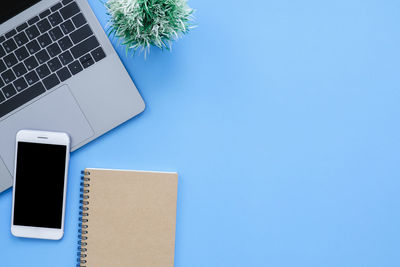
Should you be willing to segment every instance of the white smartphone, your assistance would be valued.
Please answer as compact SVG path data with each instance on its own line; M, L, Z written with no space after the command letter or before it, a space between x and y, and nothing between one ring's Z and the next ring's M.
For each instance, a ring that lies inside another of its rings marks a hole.
M16 140L16 145L13 192L12 211L11 232L14 236L32 238L36 238L58 240L62 238L64 233L64 219L67 181L70 146L70 137L65 133L26 130L22 130L17 133Z

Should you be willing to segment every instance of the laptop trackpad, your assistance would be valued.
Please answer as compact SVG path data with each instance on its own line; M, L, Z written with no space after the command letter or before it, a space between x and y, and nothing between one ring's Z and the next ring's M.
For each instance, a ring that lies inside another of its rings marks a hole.
M83 114L77 102L66 84L59 88L11 116L0 122L0 154L9 170L12 172L14 160L15 140L16 133L21 129L27 129L64 132L68 133L71 138L71 148L94 135L93 131Z

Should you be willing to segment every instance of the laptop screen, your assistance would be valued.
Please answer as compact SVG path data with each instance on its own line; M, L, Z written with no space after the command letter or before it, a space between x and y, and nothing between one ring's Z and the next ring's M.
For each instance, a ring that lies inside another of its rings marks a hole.
M1 2L0 15L0 24L15 16L16 15L21 12L35 4L39 2L41 0L2 0Z

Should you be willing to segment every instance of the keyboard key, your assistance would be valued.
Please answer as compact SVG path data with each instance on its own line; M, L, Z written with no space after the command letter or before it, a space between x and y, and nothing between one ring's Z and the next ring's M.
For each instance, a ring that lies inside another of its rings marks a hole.
M68 49L73 46L72 42L68 36L63 37L65 38L60 39L58 43L61 48L63 51L67 49Z
M45 49L42 50L35 55L37 60L38 60L39 64L42 64L50 59L50 57Z
M76 44L80 42L88 37L93 34L92 30L90 29L89 25L86 24L86 25L77 30L70 34L70 37L74 44Z
M71 53L73 54L74 58L79 58L83 55L89 52L98 46L99 46L99 44L95 36L92 36L77 45L71 48Z
M36 71L40 78L42 79L50 74L50 71L46 64L44 64L42 65L37 68L36 67Z
M10 69L6 71L1 74L2 77L4 82L7 84L15 80L16 78L14 74L11 69Z
M53 74L49 76L43 80L43 84L44 84L47 90L49 90L54 87L60 83L60 81L57 76L56 74Z
M49 20L51 25L54 27L55 26L62 22L63 20L58 12L54 13L48 17Z
M47 50L50 56L53 57L54 57L61 53L61 50L57 43L54 43L48 47Z
M14 52L19 61L21 61L25 59L29 56L29 53L25 46L22 47L18 49Z
M12 39L10 39L6 41L3 44L3 46L7 53L9 53L13 51L17 48L17 46L14 40Z
M39 17L37 16L33 17L32 19L28 20L28 24L31 25L39 21Z
M36 24L41 33L43 33L47 31L51 28L51 26L48 20L46 18L40 21Z
M97 48L91 52L91 54L96 62L97 62L102 59L106 56L102 48L103 47L99 47Z
M4 69L5 71L7 67L6 66L3 60L0 59L0 73L4 71Z
M51 44L52 42L50 38L48 33L45 33L40 36L39 36L37 40L38 40L41 47L44 48Z
M16 94L17 93L13 85L11 84L8 85L2 89L3 94L7 97L5 98L10 98Z
M22 62L13 67L13 70L14 72L17 77L20 77L26 73L27 73L27 70L23 63Z
M34 71L32 71L28 73L25 76L25 78L29 85L31 85L35 83L39 80L39 78L36 72Z
M63 37L63 33L61 31L60 27L57 26L57 27L50 30L49 32L50 36L53 41L56 41L62 37Z
M24 23L20 25L16 28L19 33L21 31L28 27L28 24L26 23Z
M28 58L24 61L24 63L28 70L31 70L35 68L39 65L37 61L34 56L32 56Z
M51 13L49 9L48 9L44 11L39 14L39 17L42 18L46 17L47 16Z
M15 63L16 65L18 61L14 54L12 54L14 53L10 54L5 57L4 57L3 61L4 59L5 64L9 67L11 67L15 65Z
M6 53L3 47L1 45L0 47L0 58L4 56Z
M5 36L0 36L0 43L4 42L5 40Z
M11 97L17 93L15 90L15 89L11 83L10 85L8 85L1 90L3 94L6 98L10 98Z
M33 54L39 51L40 49L39 42L38 44L37 40L33 40L27 44L26 47L27 47L29 52L31 53L29 54Z
M73 75L76 75L78 73L83 70L83 69L78 60L75 61L68 65L68 67L70 71Z
M60 12L62 16L64 19L65 20L73 16L79 12L80 12L80 10L78 6L75 2L72 2L72 3L68 5L61 9L60 8Z
M14 29L10 31L5 34L5 37L8 39L15 35L17 33L15 29Z
M69 20L65 22L60 25L61 28L64 33L64 34L68 34L72 32L75 28L72 22L70 21L72 20Z
M74 0L64 0L61 2L65 5L66 5Z
M62 82L68 79L72 76L70 72L67 67L65 67L63 68L58 71L57 70L57 74L61 82Z
M51 60L47 63L51 71L54 72L61 68L62 66L62 65L59 59L57 58L55 58Z
M85 55L80 58L80 62L84 68L88 68L90 66L94 64L94 61L91 55L89 54L87 54Z
M2 92L1 91L0 89L0 103L4 101L6 99Z
M73 23L74 23L76 28L79 28L80 27L86 23L86 20L82 13L80 13L78 14L72 18Z
M60 3L58 3L56 4L50 8L52 12L53 12L61 8L62 6L62 4Z
M22 77L18 79L13 83L15 88L18 92L20 92L28 87L28 85L23 77Z
M68 51L64 51L66 52L62 53L59 57L63 65L67 65L73 61L73 58L70 52Z
M4 86L5 84L1 78L0 79L0 88ZM1 91L0 93L0 98L1 96ZM1 99L0 102L2 102Z
M18 45L19 46L21 46L27 43L28 42L28 38L25 33L26 32L21 32L15 36L14 39Z
M39 82L18 94L14 97L7 101L3 102L0 106L0 117L2 117L7 114L28 102L38 96L42 94L46 91L42 83L40 82Z
M32 26L26 29L25 31L30 40L34 39L35 38L40 34L38 29L37 29L36 25L32 25Z

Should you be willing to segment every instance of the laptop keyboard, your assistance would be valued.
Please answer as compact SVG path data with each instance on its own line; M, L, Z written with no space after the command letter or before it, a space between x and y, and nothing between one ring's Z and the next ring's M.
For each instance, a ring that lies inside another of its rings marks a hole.
M53 88L104 58L105 54L76 2L72 0L63 0L0 37L0 118L38 96Z

